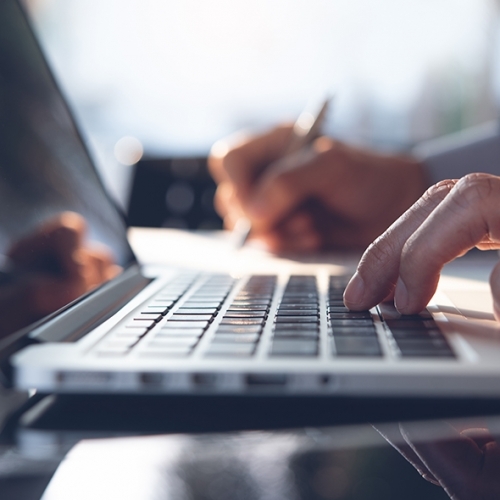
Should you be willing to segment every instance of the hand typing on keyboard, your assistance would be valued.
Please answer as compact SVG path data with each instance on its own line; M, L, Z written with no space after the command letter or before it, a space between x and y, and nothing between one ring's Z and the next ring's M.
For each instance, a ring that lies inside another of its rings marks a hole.
M429 189L421 198L369 247L363 256L356 272L345 291L344 297L346 305L353 310L367 309L393 296L396 308L402 313L409 314L421 311L432 297L437 287L440 271L444 265L474 247L485 250L500 248L500 177L487 174L470 174L459 180L442 181ZM500 265L496 265L490 278L496 317L500 320Z

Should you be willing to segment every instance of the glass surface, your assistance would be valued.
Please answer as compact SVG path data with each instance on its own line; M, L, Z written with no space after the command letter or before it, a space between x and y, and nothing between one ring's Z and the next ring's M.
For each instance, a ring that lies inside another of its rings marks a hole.
M70 451L46 490L42 500L82 499L91 498L98 500L115 496L122 499L233 500L437 500L453 499L459 500L498 499L500 489L500 448L498 444L499 416L471 419L381 424L374 427L369 425L303 429L277 432L247 432L191 436L181 435L127 438L83 441Z
M13 331L52 312L119 273L133 258L127 242L124 222L104 191L66 106L55 84L19 5L14 0L0 0L0 326L0 336Z

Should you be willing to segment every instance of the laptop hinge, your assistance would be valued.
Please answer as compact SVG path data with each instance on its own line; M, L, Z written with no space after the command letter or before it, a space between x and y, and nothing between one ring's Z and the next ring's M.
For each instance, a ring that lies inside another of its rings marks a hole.
M55 313L46 319L36 324L16 332L0 341L0 383L5 387L9 387L11 379L11 367L8 359L15 353L30 344L49 342L75 342L111 316L127 303L134 296L149 284L152 280L143 276L138 265L134 265L125 270L121 275Z
M61 312L55 317L45 322L30 333L29 338L39 342L75 342L101 323L110 317L122 307L134 296L152 281L141 274L139 266L133 266L124 271L121 275L97 289L87 296L81 299L71 307Z

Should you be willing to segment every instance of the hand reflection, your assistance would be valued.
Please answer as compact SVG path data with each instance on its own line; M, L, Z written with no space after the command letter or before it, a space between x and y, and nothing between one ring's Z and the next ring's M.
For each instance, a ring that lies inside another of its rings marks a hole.
M446 422L433 422L431 428L424 429L418 424L399 424L386 425L377 427L378 432L411 463L420 473L427 480L442 487L453 500L491 500L500 498L500 446L488 429L484 428L471 428L459 430ZM429 429L433 436L441 436L434 439L429 439Z
M71 212L64 212L43 223L36 231L13 244L7 254L10 266L8 277L0 286L0 336L10 333L58 309L98 285L110 279L118 273L120 268L115 264L111 252L104 246L85 241L86 223L82 216Z

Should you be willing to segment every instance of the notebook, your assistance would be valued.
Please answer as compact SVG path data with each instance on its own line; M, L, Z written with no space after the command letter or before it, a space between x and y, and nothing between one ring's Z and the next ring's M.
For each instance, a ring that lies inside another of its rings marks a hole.
M389 304L383 304L368 311L352 312L345 307L341 296L355 264L355 255L325 264L259 258L250 266L237 266L221 254L216 269L203 266L209 242L183 247L183 234L171 230L148 242L144 254L182 254L189 262L157 258L139 264L127 239L127 228L122 216L104 189L67 106L53 78L20 6L15 0L0 0L0 234L1 256L0 297L2 372L4 379L18 388L51 393L297 395L499 396L500 346L484 277L493 261L474 258L459 262L426 311L418 315L402 316Z

